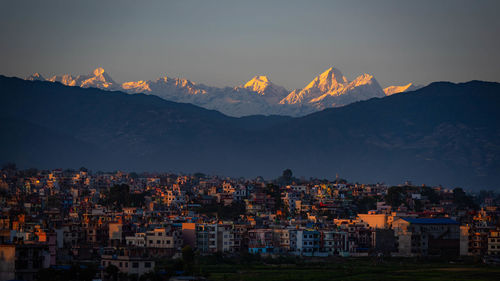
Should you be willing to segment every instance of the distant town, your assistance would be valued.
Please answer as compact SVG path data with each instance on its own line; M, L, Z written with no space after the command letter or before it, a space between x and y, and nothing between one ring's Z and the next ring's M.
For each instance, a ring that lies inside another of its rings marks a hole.
M382 258L387 257L415 258L426 257L452 258L472 256L483 264L498 264L500 252L500 195L492 191L465 192L462 188L416 185L409 182L399 185L353 183L338 176L333 180L295 178L292 171L287 169L273 180L228 178L197 173L192 174L105 172L92 172L84 168L76 170L55 170L19 169L13 164L7 164L0 170L0 280L63 280L67 273L79 275L78 280L204 280L211 277L201 268L199 259L203 257L239 259L286 258L316 259L366 257Z

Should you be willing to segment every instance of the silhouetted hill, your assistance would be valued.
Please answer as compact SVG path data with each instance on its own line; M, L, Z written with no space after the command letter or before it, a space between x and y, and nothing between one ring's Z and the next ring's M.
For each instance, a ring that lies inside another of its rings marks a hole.
M500 177L500 112L500 84L476 81L459 84L441 82L432 84L416 91L355 103L344 107L329 109L299 118L254 116L234 118L189 104L170 102L154 96L139 94L133 95L90 88L68 87L58 83L30 81L0 76L1 139L0 162L14 161L20 166L45 168L85 166L92 169L202 172L236 176L278 176L284 168L291 168L297 176L334 177L337 173L343 177L361 182L383 181L393 183L409 180L420 183L496 188Z

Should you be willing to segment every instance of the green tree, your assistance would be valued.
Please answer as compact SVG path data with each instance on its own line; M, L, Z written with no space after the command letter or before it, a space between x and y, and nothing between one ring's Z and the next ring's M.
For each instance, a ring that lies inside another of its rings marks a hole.
M15 163L11 162L7 163L6 163L2 166L2 170L6 170L15 171L17 170L17 167Z
M194 252L190 245L186 245L186 246L182 248L182 258L184 262L188 263L192 263L194 260Z
M117 267L113 265L108 265L105 270L106 279L116 281L118 280L118 275L119 271L118 267Z
M291 169L287 169L283 171L282 176L280 176L277 180L278 183L281 184L287 185L291 184L294 180L293 175L293 173Z
M385 197L385 202L393 207L397 207L401 205L403 202L403 191L401 187L397 186L393 186L389 188Z
M274 184L268 184L266 188L266 194L270 195L274 198L275 204L275 209L278 210L282 208L283 206L281 198L281 191L279 186Z
M187 272L191 273L193 271L194 259L195 255L193 249L191 248L192 247L188 245L182 248L182 260L184 264L184 268Z
M359 214L360 213L366 213L370 210L376 209L376 205L377 199L373 197L369 196L366 196L354 202L357 205Z
M204 173L198 172L194 174L193 173L193 177L197 180L199 180L205 178L206 176Z
M433 188L425 186L423 186L421 192L422 195L427 197L430 202L434 204L435 204L439 203L440 198L438 194L435 192Z
M471 196L467 195L463 189L458 187L453 190L453 198L454 204L455 204L460 208L476 208L476 207Z

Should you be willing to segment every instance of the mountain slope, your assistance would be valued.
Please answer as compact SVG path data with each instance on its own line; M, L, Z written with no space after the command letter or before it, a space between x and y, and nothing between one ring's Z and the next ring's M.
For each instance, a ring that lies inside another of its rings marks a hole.
M465 84L435 83L420 90L403 95L396 95L381 99L374 99L335 109L328 109L296 120L288 129L294 131L300 128L303 134L309 136L300 146L311 155L312 165L309 169L310 173L326 174L332 169L325 164L332 155L336 155L338 173L350 176L361 173L367 179L386 179L398 174L400 182L405 178L422 182L440 182L444 178L454 185L478 186L484 184L493 187L492 177L498 179L500 168L500 145L496 139L500 136L499 114L497 109L500 104L500 84L473 81ZM277 135L291 133L277 131ZM311 138L319 141L310 142Z
M236 118L188 104L170 102L155 96L70 87L55 83L0 77L0 110L2 118L0 160L17 162L23 165L44 168L86 166L91 169L202 172L235 176L277 176L284 168L290 168L298 175L324 177L332 177L336 174L360 182L384 181L395 184L409 179L417 183L437 184L483 188L496 188L500 175L500 123L500 84L475 81L460 84L434 83L416 91L358 102L343 107L328 109L299 118L255 116ZM35 157L28 156L33 151L38 152ZM23 133L10 133L16 130Z

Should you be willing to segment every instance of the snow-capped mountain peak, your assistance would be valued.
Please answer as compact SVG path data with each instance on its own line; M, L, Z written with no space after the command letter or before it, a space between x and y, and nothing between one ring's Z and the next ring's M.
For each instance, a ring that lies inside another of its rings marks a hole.
M262 95L282 95L284 91L285 93L286 91L288 95L288 92L285 88L272 83L268 77L263 75L259 75L254 77L249 81L242 86L236 88L244 88L258 93Z
M363 74L359 76L351 82L354 85L352 86L356 86L372 83L374 79L374 76L369 74L363 73L365 74Z
M337 68L331 67L313 79L303 90L304 91L315 89L324 92L333 90L342 87L343 84L348 83L347 79Z
M296 104L301 103L316 102L322 96L326 94L333 95L337 95L345 88L349 81L347 79L339 70L333 67L331 67L314 78L305 88L299 91L294 91L290 93L287 97L280 101L281 104Z
M122 83L121 87L125 90L136 93L144 93L149 92L151 91L150 84L151 81L148 81L141 80L137 81L133 81Z
M287 96L289 92L285 88L272 83L268 77L263 75L257 75L249 81L242 86L236 87L235 90L238 91L242 89L257 93L265 100L270 104L278 104L280 100Z
M250 89L251 90L259 93L262 94L264 93L265 89L271 85L271 83L268 77L266 76L256 76L242 86L242 88Z
M325 108L343 106L353 102L369 99L375 97L383 97L389 93L394 93L398 91L413 90L413 85L393 86L397 90L382 89L373 75L363 74L350 81L338 69L331 67L318 75L302 89L296 89L290 92L284 88L273 83L268 76L262 75L254 76L251 80L240 86L219 88L198 84L186 79L169 77L165 76L154 80L144 80L116 83L105 71L102 67L98 67L88 74L74 76L68 74L50 77L47 81L58 82L68 86L93 87L108 90L119 90L129 93L143 93L155 95L170 101L190 103L203 107L216 110L228 115L237 117L249 115L262 114L267 115L274 114L296 116L302 116ZM28 80L45 80L40 74L36 73L26 78Z
M114 81L104 70L102 67L98 67L90 73L86 75L81 75L75 76L67 74L62 75L58 76L58 75L52 77L48 79L48 81L55 82L59 82L65 85L70 86L77 86L86 88L91 87L103 89L118 89L118 85Z
M96 76L103 76L101 75L105 74L105 70L101 67L96 68L93 72L93 75Z
M287 97L280 101L280 104L308 104L318 109L323 109L329 107L343 106L356 101L363 100L375 97L380 97L384 96L383 90L373 76L369 74L364 74L359 76L351 82L337 69L332 67L315 77L305 88L300 91L292 91Z
M25 80L36 81L43 81L47 80L39 73L37 72L25 78Z
M144 82L143 80L126 82L121 85L122 89L130 93L147 93L156 95L173 101L188 102L192 102L190 99L186 101L187 96L202 94L206 94L207 92L202 85L198 85L190 80L178 78L172 78L165 76L153 81L149 80Z
M409 84L398 86L390 86L383 89L384 92L386 96L388 96L399 93L417 90L418 89L422 87L422 86L415 85L412 83L407 83Z

